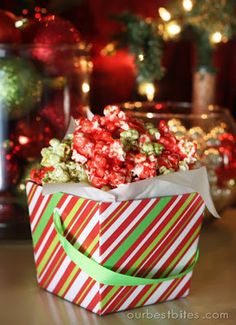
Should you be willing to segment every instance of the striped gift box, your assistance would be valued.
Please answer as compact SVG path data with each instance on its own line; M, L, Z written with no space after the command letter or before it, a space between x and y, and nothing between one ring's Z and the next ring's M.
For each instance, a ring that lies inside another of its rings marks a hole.
M38 285L50 292L100 315L147 305L178 298L188 295L194 262L196 258L199 235L205 205L200 195L195 193L147 199L108 203L98 202L72 195L61 193L42 196L42 187L28 181L27 186L27 192ZM100 281L95 274L88 274L67 252L60 238L84 259L95 264L103 270L112 272L111 279L115 279L117 274L123 279L145 279L145 284L138 284L126 282ZM56 210L60 216L62 231L59 235L53 216Z

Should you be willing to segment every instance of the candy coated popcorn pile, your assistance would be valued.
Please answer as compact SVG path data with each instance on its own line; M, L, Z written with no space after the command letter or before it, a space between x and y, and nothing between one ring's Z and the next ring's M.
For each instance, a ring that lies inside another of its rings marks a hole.
M134 119L129 117L116 106L107 106L104 110L104 116L95 115L91 120L82 117L76 121L76 128L73 134L68 136L65 140L60 141L56 139L51 139L49 147L42 150L41 169L31 171L31 179L38 184L52 183L85 182L89 183L95 187L106 190L116 187L120 185L182 170L183 171L192 168L195 162L196 146L194 143L183 138L177 139L171 131L165 121L160 121L158 129L153 124Z

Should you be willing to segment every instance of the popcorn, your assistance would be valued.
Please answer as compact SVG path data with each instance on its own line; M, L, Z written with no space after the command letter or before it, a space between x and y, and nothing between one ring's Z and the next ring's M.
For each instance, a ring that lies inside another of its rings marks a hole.
M104 110L104 116L95 115L91 120L85 118L81 118L76 121L76 128L73 134L61 142L56 139L50 140L50 147L42 149L42 159L41 163L42 167L40 170L32 172L32 179L38 183L77 182L87 182L96 187L106 190L117 187L119 185L174 172L180 170L187 170L195 160L196 145L184 139L178 140L169 129L169 127L165 121L160 121L159 127L155 127L152 123L148 123L130 118L115 105L109 105Z

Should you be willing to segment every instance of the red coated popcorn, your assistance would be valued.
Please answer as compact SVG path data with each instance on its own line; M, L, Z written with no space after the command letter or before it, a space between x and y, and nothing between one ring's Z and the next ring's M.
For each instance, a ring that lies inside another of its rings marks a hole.
M165 121L160 121L158 127L129 117L115 105L109 105L104 110L104 116L100 116L96 115L90 120L83 118L76 120L76 128L71 138L71 153L67 154L66 160L61 155L59 160L56 153L53 148L44 149L44 163L49 167L51 161L56 160L53 164L53 174L50 170L45 172L47 177L43 174L35 174L38 182L41 176L42 182L49 180L54 183L53 175L57 175L57 182L59 176L69 181L71 181L70 176L73 170L73 182L75 178L75 172L78 181L87 181L96 188L114 188L120 185L177 171L189 169L195 161L196 146L185 139L178 140L170 130ZM68 174L64 178L63 171ZM61 170L57 173L57 168ZM66 170L69 165L70 169Z

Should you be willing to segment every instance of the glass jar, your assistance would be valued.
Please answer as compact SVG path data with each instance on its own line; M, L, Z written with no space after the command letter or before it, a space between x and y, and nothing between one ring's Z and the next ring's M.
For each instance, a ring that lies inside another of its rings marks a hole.
M198 162L195 167L206 166L208 173L211 189L211 193L217 209L220 212L231 205L236 204L236 125L228 109L217 106L210 105L205 114L198 114L192 113L192 107L190 103L172 102L159 103L147 102L129 102L121 104L121 108L130 116L143 119L147 122L151 122L156 125L161 120L165 120L168 124L171 130L178 137L184 136L196 143L198 148L197 153Z
M50 138L63 138L70 120L70 116L77 117L85 114L89 109L90 78L92 65L89 54L89 46L81 43L75 46L63 45L57 47L22 45L0 45L0 229L11 228L17 224L17 228L22 223L24 212L26 208L25 193L25 180L29 175L29 171L39 163L41 149L48 145Z

